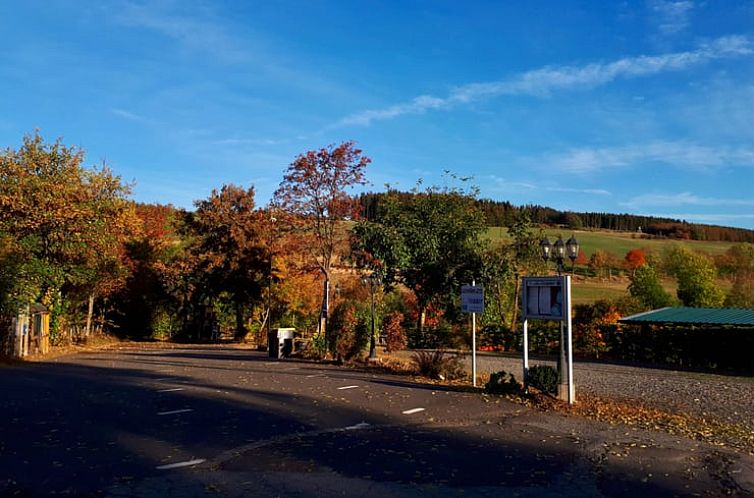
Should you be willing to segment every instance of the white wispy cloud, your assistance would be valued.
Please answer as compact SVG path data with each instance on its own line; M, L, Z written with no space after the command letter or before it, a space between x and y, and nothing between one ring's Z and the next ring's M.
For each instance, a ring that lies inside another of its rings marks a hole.
M682 192L680 193L655 193L638 195L620 204L626 207L636 209L640 209L649 206L655 207L668 206L701 206L705 207L718 206L737 206L741 207L754 206L754 199L745 199L704 197L693 194L689 192Z
M189 49L206 53L221 61L233 63L247 62L250 58L250 54L229 32L223 24L216 19L212 11L205 9L191 16L180 13L182 9L174 9L171 2L163 3L151 2L140 4L133 2L124 2L115 20L125 26L151 30L173 39Z
M137 114L127 110L119 108L113 108L109 110L114 115L124 119L132 121L143 122L147 121L147 119Z
M604 196L612 196L611 192L605 189L587 188L554 187L541 184L537 184L528 182L512 181L496 176L486 177L485 184L489 190L496 192L519 192L523 190L532 191L571 193Z
M584 147L571 149L564 153L548 155L544 159L548 166L568 173L591 173L600 170L622 168L649 163L659 163L685 169L701 170L725 167L754 167L754 150L741 147L713 147L684 142L662 141L654 142L615 147L595 148Z
M654 20L661 35L674 35L687 29L690 24L690 16L695 4L688 0L668 1L670 0L653 0L649 2L650 9L655 17Z
M406 102L379 109L367 110L346 116L339 121L338 125L368 125L375 121L392 119L402 115L423 113L430 110L443 109L484 99L502 96L519 96L523 95L543 97L555 91L587 89L604 85L621 78L633 78L688 69L717 59L747 56L754 54L754 44L747 36L727 36L705 43L690 51L668 53L660 55L646 55L624 58L605 63L595 63L578 66L548 66L519 74L507 79L491 82L466 84L453 89L445 96L420 95Z

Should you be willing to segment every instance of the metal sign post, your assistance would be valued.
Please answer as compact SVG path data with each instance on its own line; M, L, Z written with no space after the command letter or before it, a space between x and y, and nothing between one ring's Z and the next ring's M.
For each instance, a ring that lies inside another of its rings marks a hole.
M560 374L567 376L567 392L565 396L569 404L573 404L575 400L575 388L573 379L572 332L571 307L571 276L554 276L552 277L524 277L522 288L523 296L522 300L523 308L523 368L524 382L527 383L529 366L528 361L528 319L556 320L566 325L566 339L567 353L565 371Z
M461 289L461 304L462 312L472 314L472 385L476 387L477 368L476 361L476 312L484 313L484 290L483 286L476 286L475 281L472 281L472 285L464 285Z

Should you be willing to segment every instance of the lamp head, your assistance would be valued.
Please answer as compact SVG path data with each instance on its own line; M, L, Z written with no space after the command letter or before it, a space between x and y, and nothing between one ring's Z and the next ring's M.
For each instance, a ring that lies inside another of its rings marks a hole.
M566 245L566 251L569 258L573 263L578 256L579 252L579 244L574 235L572 235L570 239L566 242L565 247Z
M547 237L543 238L539 244L542 258L545 262L549 260L552 247L552 245Z
M560 236L559 236L557 240L553 245L554 253L554 257L559 260L562 260L565 256L565 244Z

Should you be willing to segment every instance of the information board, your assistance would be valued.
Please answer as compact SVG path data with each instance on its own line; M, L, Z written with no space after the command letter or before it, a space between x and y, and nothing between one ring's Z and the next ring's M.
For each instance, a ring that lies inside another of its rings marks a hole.
M565 282L565 277L559 276L553 276L549 277L523 277L523 301L524 317L530 319L565 320L566 316L565 312L569 306Z

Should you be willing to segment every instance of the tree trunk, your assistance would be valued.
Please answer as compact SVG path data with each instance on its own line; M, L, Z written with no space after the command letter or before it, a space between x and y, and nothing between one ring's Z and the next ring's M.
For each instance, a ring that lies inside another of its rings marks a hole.
M240 301L236 301L235 306L236 328L236 339L243 339L246 334L246 330L244 324L243 309L243 305Z
M94 294L90 294L88 300L88 306L86 322L84 337L86 338L90 337L92 320L93 316L94 302L95 297Z
M519 278L517 274L515 278L514 293L514 297L512 315L510 325L512 331L517 325L518 312L519 302Z

